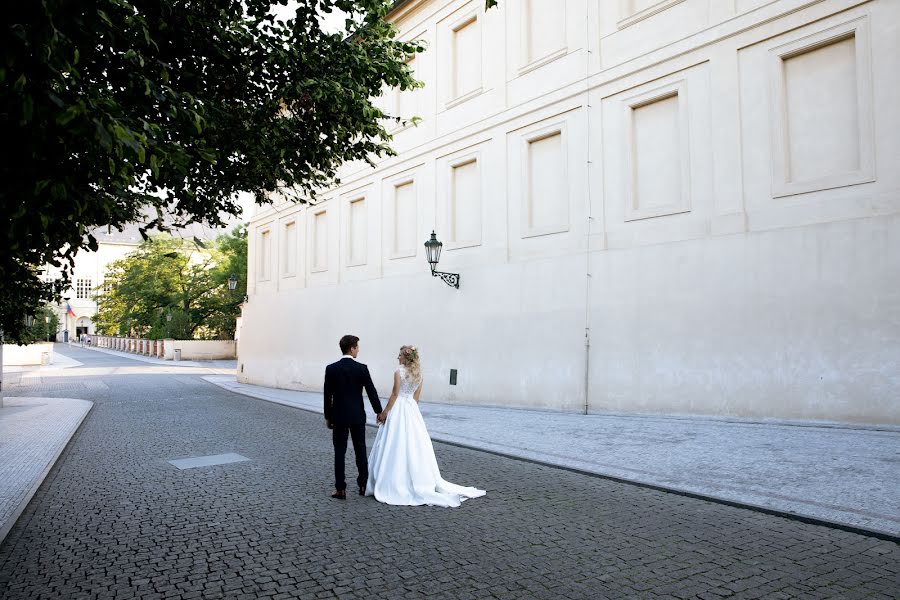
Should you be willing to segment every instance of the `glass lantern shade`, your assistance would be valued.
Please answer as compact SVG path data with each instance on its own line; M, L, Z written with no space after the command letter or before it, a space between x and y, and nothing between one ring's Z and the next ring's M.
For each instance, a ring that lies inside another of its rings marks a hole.
M435 232L433 231L429 240L425 242L426 253L427 259L433 269L436 267L439 261L442 247L442 243L437 240Z

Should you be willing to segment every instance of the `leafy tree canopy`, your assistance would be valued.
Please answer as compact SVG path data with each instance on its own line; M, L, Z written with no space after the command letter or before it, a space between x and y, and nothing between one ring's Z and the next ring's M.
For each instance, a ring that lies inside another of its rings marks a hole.
M278 21L271 9L287 0L44 0L7 3L0 41L0 133L7 151L1 165L0 203L4 217L0 223L6 243L0 258L0 326L14 341L23 338L25 318L67 286L72 255L80 249L98 247L90 232L97 226L144 222L146 229L200 222L218 226L224 214L237 214L236 192L251 191L261 203L273 192L306 199L333 182L337 167L346 160L368 160L391 153L383 114L371 101L386 87L416 87L405 63L409 55L423 49L418 43L399 41L385 17L393 3L388 0L301 0L293 19ZM346 34L323 32L318 16L336 9L347 12ZM55 285L41 280L40 269L48 263L64 269L64 278Z
M229 236L221 236L214 244L199 246L193 241L164 235L151 238L127 256L109 265L102 288L97 289L98 311L95 320L99 332L109 335L136 335L155 339L170 337L181 339L203 338L232 339L240 303L246 292L247 252L246 227L240 226ZM228 280L233 274L237 280L236 290L229 290Z
M35 342L52 341L55 337L59 327L60 320L58 315L55 310L49 306L44 306L39 308L31 318L27 319L25 324L25 328L19 341L24 344Z

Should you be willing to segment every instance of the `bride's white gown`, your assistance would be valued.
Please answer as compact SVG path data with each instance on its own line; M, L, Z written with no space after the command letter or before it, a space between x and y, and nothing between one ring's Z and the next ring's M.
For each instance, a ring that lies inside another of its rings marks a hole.
M386 423L379 428L369 459L369 471L366 496L374 495L381 502L394 505L430 505L456 508L464 500L486 495L484 490L456 485L445 481L441 478L432 443L417 403L413 397L418 384L407 380L405 369L402 365L398 370L400 374L400 388L398 396L387 418Z

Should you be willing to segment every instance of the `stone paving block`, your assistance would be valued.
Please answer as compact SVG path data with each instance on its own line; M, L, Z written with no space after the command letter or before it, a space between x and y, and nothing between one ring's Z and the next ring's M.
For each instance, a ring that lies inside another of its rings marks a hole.
M900 480L897 448L900 443L900 427L889 425L870 426L829 423L749 421L724 418L680 417L637 415L580 414L430 403L426 401L420 405L427 425L434 439L585 471L780 511L812 517L900 536L900 496L882 482ZM237 383L232 376L212 375L203 378L233 392L322 414L321 394Z
M489 494L454 509L385 506L370 498L330 499L332 449L328 431L316 415L233 395L192 376L117 374L101 375L93 412L0 548L0 599L72 598L101 586L114 597L155 598L241 598L583 598L726 597L737 594L761 598L795 597L896 598L900 566L900 547L895 543L442 444L434 445L445 478L486 488ZM179 471L166 462L173 457L220 454L224 439L230 450L255 459L239 466ZM73 368L55 392L61 395L83 388ZM89 368L93 356L113 366L118 358L95 352L82 360Z

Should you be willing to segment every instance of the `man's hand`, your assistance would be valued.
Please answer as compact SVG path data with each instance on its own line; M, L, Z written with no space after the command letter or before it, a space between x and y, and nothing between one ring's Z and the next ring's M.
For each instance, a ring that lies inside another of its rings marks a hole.
M386 422L387 415L387 411L384 411L377 415L376 420L378 423L382 424Z
M325 419L325 423L327 428L329 429L333 429L333 424L331 420L327 419Z

